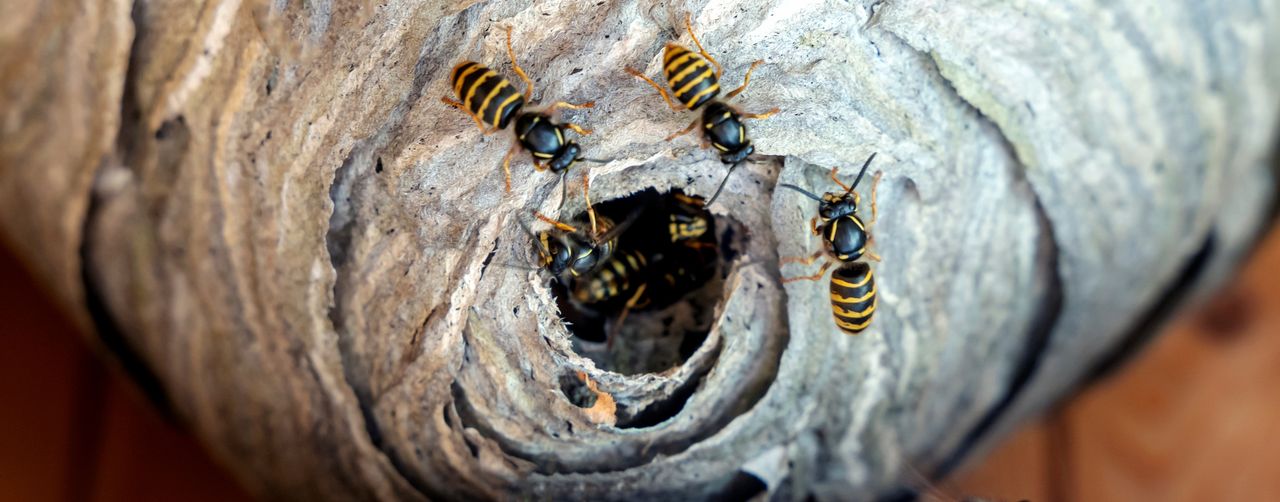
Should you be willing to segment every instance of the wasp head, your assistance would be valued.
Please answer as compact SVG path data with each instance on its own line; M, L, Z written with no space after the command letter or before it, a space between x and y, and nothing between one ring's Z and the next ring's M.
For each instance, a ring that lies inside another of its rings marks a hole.
M600 262L599 258L600 254L593 243L576 234L554 235L550 232L543 232L539 234L540 245L540 266L557 279L566 280L570 278L590 273Z
M538 249L540 262L540 267L546 270L552 275L558 277L564 274L570 263L572 252L566 240L552 236L550 232L540 232L538 235L539 245Z
M843 193L829 192L824 194L819 206L819 216L823 221L827 221L856 213L859 200L857 193Z
M568 141L563 146L548 163L547 167L554 173L561 173L567 170L580 156L581 148L576 142Z

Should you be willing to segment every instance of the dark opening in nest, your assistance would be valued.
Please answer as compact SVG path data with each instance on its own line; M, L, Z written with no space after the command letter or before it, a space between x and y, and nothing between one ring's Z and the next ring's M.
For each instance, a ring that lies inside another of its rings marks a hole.
M559 380L561 391L569 400L573 404L581 408L589 408L596 404L597 399L597 395L591 391L584 381L576 375L567 373L560 376Z
M620 234L611 259L587 277L577 277L565 284L553 282L552 289L563 317L574 338L575 351L594 361L601 368L625 374L658 372L677 366L690 357L704 342L714 320L714 311L722 289L724 263L736 253L728 243L733 235L732 224L717 219L703 207L705 201L676 190L663 193L648 189L633 195L596 204L597 214L616 222L631 222ZM575 216L574 221L585 219L586 214Z

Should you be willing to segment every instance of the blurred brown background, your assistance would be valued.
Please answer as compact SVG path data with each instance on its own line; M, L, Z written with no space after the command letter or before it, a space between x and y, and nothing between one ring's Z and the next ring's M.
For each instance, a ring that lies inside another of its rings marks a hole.
M1209 304L1185 312L1133 362L1040 421L1023 429L990 455L930 491L928 498L947 500L970 495L996 500L1070 501L1137 501L1265 500L1280 497L1280 448L1275 445L1280 423L1280 232L1274 228L1235 281ZM46 501L51 500L245 500L250 498L178 424L151 407L138 389L117 369L98 361L9 251L0 247L0 309L5 326L0 351L0 500Z

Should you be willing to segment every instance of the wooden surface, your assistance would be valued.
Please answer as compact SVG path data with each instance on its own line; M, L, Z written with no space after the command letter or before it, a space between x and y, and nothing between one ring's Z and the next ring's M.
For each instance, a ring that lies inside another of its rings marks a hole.
M1100 501L1160 500L1166 502L1187 502L1217 500L1273 500L1280 496L1280 449L1275 440L1280 430L1280 280L1280 227L1273 231L1238 279L1210 303L1183 316L1133 364L1078 397L1051 416L1021 430L984 461L943 486L952 495L979 495L999 500Z
M0 318L6 323L0 341L0 473L0 501L93 501L104 502L184 500L233 502L250 499L222 468L214 464L192 435L170 417L164 416L143 398L137 387L115 368L104 364L87 348L70 321L40 289L4 246L0 246Z

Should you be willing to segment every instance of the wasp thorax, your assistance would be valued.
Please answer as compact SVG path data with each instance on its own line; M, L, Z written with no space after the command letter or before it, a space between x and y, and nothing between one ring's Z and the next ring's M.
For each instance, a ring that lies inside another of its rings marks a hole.
M729 164L733 164L741 161L754 152L754 147L747 138L746 128L737 112L723 102L717 101L711 101L703 111L702 121L705 137L715 149L719 151L723 162Z
M541 123L548 125L552 125L548 117L538 113L521 113L516 119L515 133L522 139L527 136L530 132Z
M865 253L868 237L863 223L856 215L847 215L829 221L824 227L824 239L830 251L835 255L836 259L842 262L850 262L858 259Z
M600 254L592 243L585 240L574 234L554 236L545 232L539 235L543 245L542 267L549 273L558 278L568 278L565 276L578 276L591 273L598 265L600 261Z
M579 276L588 274L595 270L600 260L600 254L592 247L584 245L577 249L570 267L570 273L575 276Z
M537 113L522 113L516 120L515 135L521 146L529 151L538 162L546 162L556 157L566 145L564 133L560 126L554 123L548 115Z

